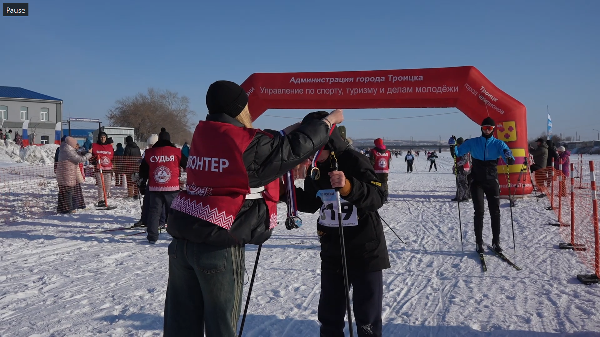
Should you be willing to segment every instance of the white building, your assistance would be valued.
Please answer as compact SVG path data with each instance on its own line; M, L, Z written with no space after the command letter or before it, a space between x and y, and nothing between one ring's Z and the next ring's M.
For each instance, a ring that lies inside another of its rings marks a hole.
M29 120L28 135L31 144L43 144L54 143L56 122L61 122L62 116L62 106L63 102L61 99L49 96L19 87L0 86L0 120L2 124L2 129L5 133L12 129L13 133L9 136L13 137L17 131L22 135L22 128L24 120Z

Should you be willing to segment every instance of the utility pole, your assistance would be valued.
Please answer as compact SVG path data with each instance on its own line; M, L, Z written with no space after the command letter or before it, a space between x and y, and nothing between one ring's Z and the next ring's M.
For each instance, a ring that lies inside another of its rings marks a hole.
M597 131L598 133L598 138L597 138L600 142L600 131L596 129L592 129L593 131Z

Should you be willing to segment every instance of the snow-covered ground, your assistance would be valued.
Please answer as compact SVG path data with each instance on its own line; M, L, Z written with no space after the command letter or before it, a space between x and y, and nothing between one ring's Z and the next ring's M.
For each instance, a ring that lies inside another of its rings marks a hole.
M600 336L600 286L584 286L575 279L578 273L590 273L572 252L557 249L560 238L557 228L544 224L555 220L554 213L545 210L548 200L532 198L519 200L513 209L516 246L514 254L508 201L502 200L502 241L507 252L523 270L517 271L491 254L487 254L488 273L483 273L474 250L472 207L470 203L461 203L464 251L461 250L457 204L449 201L454 195L455 178L451 173L452 159L444 152L438 162L438 172L427 172L424 155L416 160L416 173L406 175L403 158L393 159L390 177L390 201L379 210L382 217L407 244L401 243L387 227L385 231L392 267L384 271L384 336ZM110 211L97 211L92 207L72 215L44 215L38 218L22 218L15 216L8 224L0 223L0 336L160 336L162 332L164 299L168 275L167 247L171 237L163 233L157 245L148 245L144 235L129 231L99 232L104 229L115 228L135 222L141 213L138 201L118 200L118 209ZM304 224L299 230L287 231L283 225L277 227L272 238L264 244L244 330L244 336L318 336L317 309L320 291L319 248L315 227L316 215L301 213ZM257 248L249 244L246 249L247 283L250 279ZM0 166L7 166L15 157L3 157L0 152ZM489 242L491 237L490 227L486 224L483 237ZM280 220L284 219L284 208L280 206Z

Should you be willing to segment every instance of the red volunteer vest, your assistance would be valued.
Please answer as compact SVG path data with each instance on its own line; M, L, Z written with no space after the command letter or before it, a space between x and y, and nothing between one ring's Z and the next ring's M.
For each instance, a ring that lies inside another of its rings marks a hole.
M248 175L243 160L243 154L257 132L262 130L238 127L231 124L207 121L200 121L194 133L186 170L187 174L186 191L180 192L171 205L172 208L185 213L212 223L227 230L230 229L246 198L250 191ZM274 228L277 223L277 203L279 195L279 178L265 186L262 195L268 208L270 217L270 228Z
M85 179L86 175L85 175L83 163L79 163L79 168L82 175L83 180L85 181Z
M168 191L179 191L179 179L180 175L179 164L181 160L181 150L177 148L169 146L165 146L163 147L151 148L145 151L144 159L149 166L149 171L148 190L161 192Z
M371 149L371 153L372 153L375 160L374 163L374 169L376 173L389 173L389 164L391 157L391 152L387 150L383 153L378 152L376 149Z
M113 166L112 165L112 160L114 155L114 151L112 145L108 144L102 145L95 142L92 146L92 154L99 159L100 167L101 165L102 170L112 170Z

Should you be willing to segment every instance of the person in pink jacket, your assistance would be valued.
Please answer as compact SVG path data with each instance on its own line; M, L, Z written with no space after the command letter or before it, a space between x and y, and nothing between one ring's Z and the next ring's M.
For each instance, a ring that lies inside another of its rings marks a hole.
M85 206L81 192L78 193L79 186L83 181L83 176L80 169L79 164L91 159L91 153L81 154L77 151L79 147L76 139L69 136L65 138L65 141L61 143L55 170L57 182L59 189L57 211L63 214L75 212L76 208L84 208Z
M562 162L562 171L566 178L570 176L570 151L566 150L564 146L558 146L557 150L559 157L559 161L554 163L555 167L555 169L560 169L561 167L559 166Z

